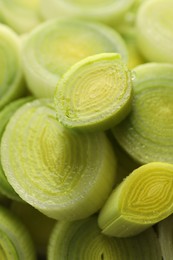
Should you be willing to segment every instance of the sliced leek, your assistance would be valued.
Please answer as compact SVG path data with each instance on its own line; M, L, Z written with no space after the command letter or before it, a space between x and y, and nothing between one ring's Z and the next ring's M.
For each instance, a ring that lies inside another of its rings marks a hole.
M8 210L1 206L0 207L0 259L3 260L23 260L25 259L36 260L36 254L31 237L30 238L29 232L19 219L13 214Z
M134 68L133 93L133 100L131 114L121 123L112 129L115 137L120 144L133 158L141 163L147 163L153 161L163 161L173 163L173 86L173 64L153 63L147 63Z
M173 43L172 45L173 39L173 33L172 35L173 28L173 24L172 20L173 14L173 0L149 0L151 1L146 1L141 5L138 13L137 14L137 30L138 46L145 57L148 61L163 62L168 62L173 63Z
M3 135L1 143L1 159L3 168L6 176L9 182L22 199L46 215L56 219L62 219L73 220L87 217L100 209L111 191L116 179L116 159L113 150L104 133L88 134L81 134L68 130L61 125L56 118L56 114L49 100L37 100L28 103L19 108L10 120Z
M117 32L105 25L91 22L89 21L83 21L71 19L56 19L46 22L39 26L28 35L23 42L23 62L26 79L31 92L37 97L53 97L56 85L60 77L75 63L88 56L103 52L119 52L125 62L127 59L127 50L123 39Z
M20 43L19 39L17 35L13 30L8 27L4 25L0 24L0 109L1 109L7 104L11 101L20 97L24 94L25 90L25 86L24 85L22 72L21 59L20 49L19 47Z
M15 31L20 34L25 33L29 31L38 25L42 20L40 13L40 0L0 0L0 17L4 23L11 27Z
M32 99L32 97L27 97L19 99L18 99L12 102L6 106L0 112L0 141L1 143L1 139L6 126L9 120L16 110L22 105ZM2 167L1 162L0 163L0 192L5 196L14 200L20 200L20 198L16 192L14 190L7 180ZM1 150L0 152L0 158L1 156Z
M58 260L73 260L71 259L80 260L102 260L106 259L111 260L115 259L122 260L136 260L134 259L142 260L146 259L155 260L161 260L161 253L159 244L155 233L152 228L135 237L131 238L122 238L109 237L102 234L97 224L97 216L92 217L84 220L72 222L61 222L57 223L52 233L48 246L48 260L56 260L58 255Z
M103 233L104 234L119 237L126 237L133 236L140 233L156 223L157 223L173 213L173 164L158 162L152 162L139 167L135 170L122 182L114 190L101 210L98 221Z
M128 11L135 1L136 0L101 0L103 1L95 0L41 0L41 12L43 16L45 19L49 19L53 17L73 17L86 18L84 19L99 21L110 24L114 24L115 23Z
M173 214L171 215L165 219L161 221L157 224L157 231L160 244L163 258L163 260L169 260L173 259L173 246L172 248L173 240Z
M80 61L74 65L63 75L58 84L55 93L55 106L59 121L64 125L70 128L92 131L95 130L105 130L114 126L124 119L130 111L132 98L132 85L131 74L126 64L122 62L120 55L116 53L103 53L91 56L90 56Z
M28 230L32 238L37 254L40 258L38 259L41 259L47 255L47 246L49 239L51 233L56 221L51 218L49 218L31 206L27 203L15 201L12 201L10 208L11 212L17 216L24 223Z

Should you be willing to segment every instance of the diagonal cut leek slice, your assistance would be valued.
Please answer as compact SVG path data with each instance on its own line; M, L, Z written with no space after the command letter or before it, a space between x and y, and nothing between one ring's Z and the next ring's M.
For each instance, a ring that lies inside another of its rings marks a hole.
M122 147L136 160L140 162L141 164L153 161L163 161L173 163L173 86L173 64L155 63L146 63L135 68L134 71L135 78L133 81L133 100L131 112L127 118L113 129L113 134Z
M132 98L132 87L131 74L126 65L121 59L120 55L116 53L100 53L86 58L73 65L63 76L60 80L55 93L55 106L59 121L64 125L70 128L92 131L99 130L105 130L114 126L124 119L130 111Z
M110 236L123 237L133 236L140 233L149 227L162 220L173 213L173 164L161 162L152 162L139 167L135 170L122 182L114 190L101 210L98 221L103 233Z
M74 17L85 18L85 19L98 21L110 24L114 24L123 17L125 13L129 10L132 5L134 4L135 0L101 0L103 1L95 0L63 0L59 1L55 0L41 0L41 12L43 16L45 19L49 19L53 17Z
M0 3L0 18L1 20L15 31L20 34L26 33L38 25L42 20L40 12L40 0L1 0Z
M111 260L115 259L122 260L132 260L136 259L141 260L147 259L158 260L162 260L161 253L159 244L155 233L152 228L135 237L129 238L121 238L109 237L102 234L97 224L97 218L98 217L94 216L87 219L79 221L71 222L58 222L53 230L49 241L48 248L48 260L53 260L57 259L57 255L59 260L69 260L73 259L78 260L96 260L94 259L102 260L106 259Z
M6 176L9 182L22 199L46 215L56 219L62 219L73 220L87 217L100 209L111 191L116 179L116 158L112 147L105 134L101 132L92 134L81 134L68 130L61 125L56 118L56 114L49 100L37 100L32 102L29 102L18 109L10 120L3 135L1 143L1 159L3 168Z
M162 255L164 260L169 260L173 259L173 250L172 246L173 242L173 214L172 214L165 219L161 221L157 224L157 231L160 244L161 248Z
M3 260L23 260L25 259L36 260L36 254L34 246L31 238L29 232L20 220L11 212L5 208L4 207L0 206L0 259Z
M8 122L16 110L21 106L30 100L34 99L31 97L25 97L16 100L12 102L3 108L0 112L0 142L6 126L8 123ZM14 190L7 180L2 167L1 162L0 163L0 192L5 196L13 200L21 200L17 193ZM1 150L0 152L0 158L1 156Z
M146 1L141 5L136 18L138 46L140 50L144 56L148 61L163 62L168 62L173 63L173 43L172 45L173 39L173 33L172 35L173 28L173 24L172 20L173 14L173 0L152 0L150 1Z
M119 52L125 62L127 59L127 51L125 43L119 33L105 25L88 21L84 21L75 19L56 19L43 23L26 36L23 42L23 54L22 52L24 69L26 80L31 91L36 97L51 97L52 99L59 78L75 63L88 56L103 52Z
M23 80L21 63L20 56L20 51L19 47L20 43L19 39L17 35L13 30L8 27L4 25L0 24L0 109L1 109L7 104L11 101L20 97L24 94L25 90L25 88Z

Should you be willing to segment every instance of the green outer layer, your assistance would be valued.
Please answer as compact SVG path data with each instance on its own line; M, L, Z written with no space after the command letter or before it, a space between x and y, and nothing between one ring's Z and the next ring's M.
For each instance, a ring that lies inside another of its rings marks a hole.
M8 210L0 206L0 252L3 246L4 250L4 255L8 256L7 260L12 260L10 259L19 260L29 259L32 260L36 260L36 255L34 246L29 233L28 231L20 220L13 214Z
M91 22L92 21L85 21L74 19L56 19L43 23L31 32L23 41L23 61L24 71L28 85L32 93L37 97L53 97L56 85L59 79L66 70L76 62L87 56L93 55L102 52L119 52L121 55L124 61L127 61L127 51L125 43L119 33L103 24ZM59 53L59 49L55 47L60 44L63 53ZM47 59L46 53L48 53L48 60ZM52 62L54 58L56 61ZM64 43L62 42L65 37ZM46 40L46 46L44 45ZM55 50L55 53L52 51Z
M12 116L19 107L27 102L32 100L34 98L30 97L26 97L14 101L9 104L6 106L4 108L1 112L0 110L0 141L1 141L5 128L8 123L8 122ZM7 180L2 167L1 162L0 163L0 192L4 195L14 200L21 200L17 193L14 190ZM1 156L1 151L0 153L0 158Z
M7 64L7 68L5 68L5 77L6 75L5 82L6 80L5 86L0 86L0 109L1 109L7 104L11 101L23 96L26 91L23 79L22 68L21 63L20 42L18 37L16 33L11 29L7 26L0 24L0 51L2 52L1 57L2 58L1 62L6 62ZM10 71L11 67L13 70L14 75L10 75ZM3 70L1 66L1 74ZM15 59L16 63L13 63ZM8 60L9 58L10 56L10 61ZM3 63L0 65L2 66ZM6 54L7 52L8 56Z
M116 180L116 159L112 148L104 133L90 134L79 134L65 129L56 119L54 110L49 100L38 100L30 102L18 109L9 122L3 135L1 146L2 163L4 171L10 183L21 198L48 216L57 219L62 219L73 220L87 217L100 209L110 193Z
M173 165L171 164L159 162L153 162L139 167L135 170L122 182L114 190L102 208L98 218L99 225L104 234L119 237L126 237L133 236L140 233L173 213Z
M173 126L173 64L155 63L147 63L134 68L133 93L133 100L131 113L129 115L124 121L112 129L114 136L118 142L134 159L142 164L154 161L163 161L173 163L173 134L172 130ZM163 88L163 94L160 92Z
M77 1L61 0L63 1L49 0L42 0L41 3L41 12L43 16L45 19L49 19L53 17L74 17L85 18L85 19L98 21L106 23L111 24L117 23L118 20L123 17L124 14L128 11L135 1L136 0L121 0L89 1L85 0L76 2Z
M161 256L160 247L156 235L152 228L135 237L131 238L125 238L123 239L110 237L103 235L98 227L97 222L97 215L92 217L81 221L71 222L61 222L57 223L52 233L48 246L48 260L53 260L57 259L57 255L59 260L69 260L73 259L78 260L87 260L106 259L111 260L115 259L120 260L142 260L146 259L155 260L161 260Z
M138 46L141 52L148 61L163 62L168 62L173 63L173 43L172 45L173 39L173 33L172 35L173 27L172 21L173 13L173 0L153 0L151 1L145 1L141 6L137 14L137 22L136 22Z
M62 124L70 128L89 131L107 130L117 124L125 118L131 110L132 96L132 85L131 74L126 65L122 62L120 54L115 53L100 53L86 58L73 65L63 76L58 83L55 93L55 107L58 119ZM111 99L115 92L116 94L113 101ZM110 97L110 91L112 94ZM83 114L81 115L80 110ZM85 103L85 108L83 107Z

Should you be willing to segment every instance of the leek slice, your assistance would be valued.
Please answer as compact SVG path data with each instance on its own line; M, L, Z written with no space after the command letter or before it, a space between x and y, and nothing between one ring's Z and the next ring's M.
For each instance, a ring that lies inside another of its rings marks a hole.
M121 36L117 32L105 25L86 21L82 21L74 19L56 19L54 20L48 21L39 26L26 36L23 42L23 63L26 80L31 91L36 97L53 97L56 85L60 77L75 63L88 56L103 52L119 52L125 62L127 59L127 51L125 43Z
M146 1L141 5L139 10L137 14L137 22L136 20L137 28L137 32L138 46L140 50L144 56L148 61L163 62L168 62L173 63L173 43L172 45L173 39L173 33L172 35L173 28L173 24L172 20L173 14L173 0L152 0L150 1Z
M32 97L26 97L14 101L12 102L6 106L0 112L0 142L6 126L7 125L9 120L17 109L22 105L32 99ZM4 195L14 200L20 200L20 198L16 192L14 190L7 180L2 167L1 162L0 163L0 192ZM1 156L1 150L0 152L0 158Z
M113 128L113 134L122 147L136 160L140 162L141 164L153 161L163 161L173 163L173 131L172 133L173 125L173 64L153 63L149 63L138 66L134 69L133 92L133 100L131 113L120 124Z
M1 146L2 166L9 182L22 199L46 215L56 219L62 219L73 220L87 217L101 208L111 191L116 179L116 160L114 152L110 143L104 133L88 134L81 134L67 130L57 121L55 112L49 100L37 100L32 102L29 102L18 109L10 120L2 137Z
M173 259L173 250L172 246L173 242L173 214L171 215L165 219L161 221L157 224L157 231L160 244L163 258L163 260L169 260Z
M85 19L98 21L110 24L114 24L128 11L135 1L136 0L105 0L101 1L97 0L64 0L60 1L56 0L42 0L41 3L41 12L42 14L45 19L49 19L53 17L74 17L85 18Z
M0 259L5 260L21 260L25 259L36 260L36 254L34 246L28 231L19 219L13 214L8 210L1 206L0 207Z
M0 24L0 79L0 109L1 109L7 104L11 101L20 97L24 94L25 90L25 88L23 80L21 63L19 46L20 44L19 39L16 33L8 27L4 25Z
M48 260L53 260L57 259L57 255L59 260L69 260L73 259L78 260L94 260L98 259L102 260L105 259L132 260L136 259L141 260L147 259L154 260L162 260L161 256L160 247L155 233L152 228L135 237L131 238L121 238L109 237L102 234L97 224L97 216L92 217L84 220L72 222L73 223L65 222L58 222L53 230L48 246Z
M162 220L173 213L173 164L170 164L162 162L152 162L139 167L135 170L122 182L114 190L101 210L98 221L103 233L110 236L123 237L133 236L140 233L149 227Z
M40 13L40 0L0 0L0 17L5 24L6 24L18 33L20 34L25 33L29 31L38 25L42 20Z
M126 65L122 61L120 55L115 53L103 53L91 56L90 56L80 61L74 65L64 74L59 83L55 92L55 106L59 121L64 125L70 128L92 131L101 130L105 130L114 126L124 119L130 111L132 98L132 87L131 74Z

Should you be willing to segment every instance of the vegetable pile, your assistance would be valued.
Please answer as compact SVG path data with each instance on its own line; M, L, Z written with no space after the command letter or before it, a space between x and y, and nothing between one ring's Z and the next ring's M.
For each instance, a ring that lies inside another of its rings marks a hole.
M30 1L0 0L0 217L0 260L32 260L36 259L61 260L171 260L173 256L173 141L173 0L87 0L34 0Z

